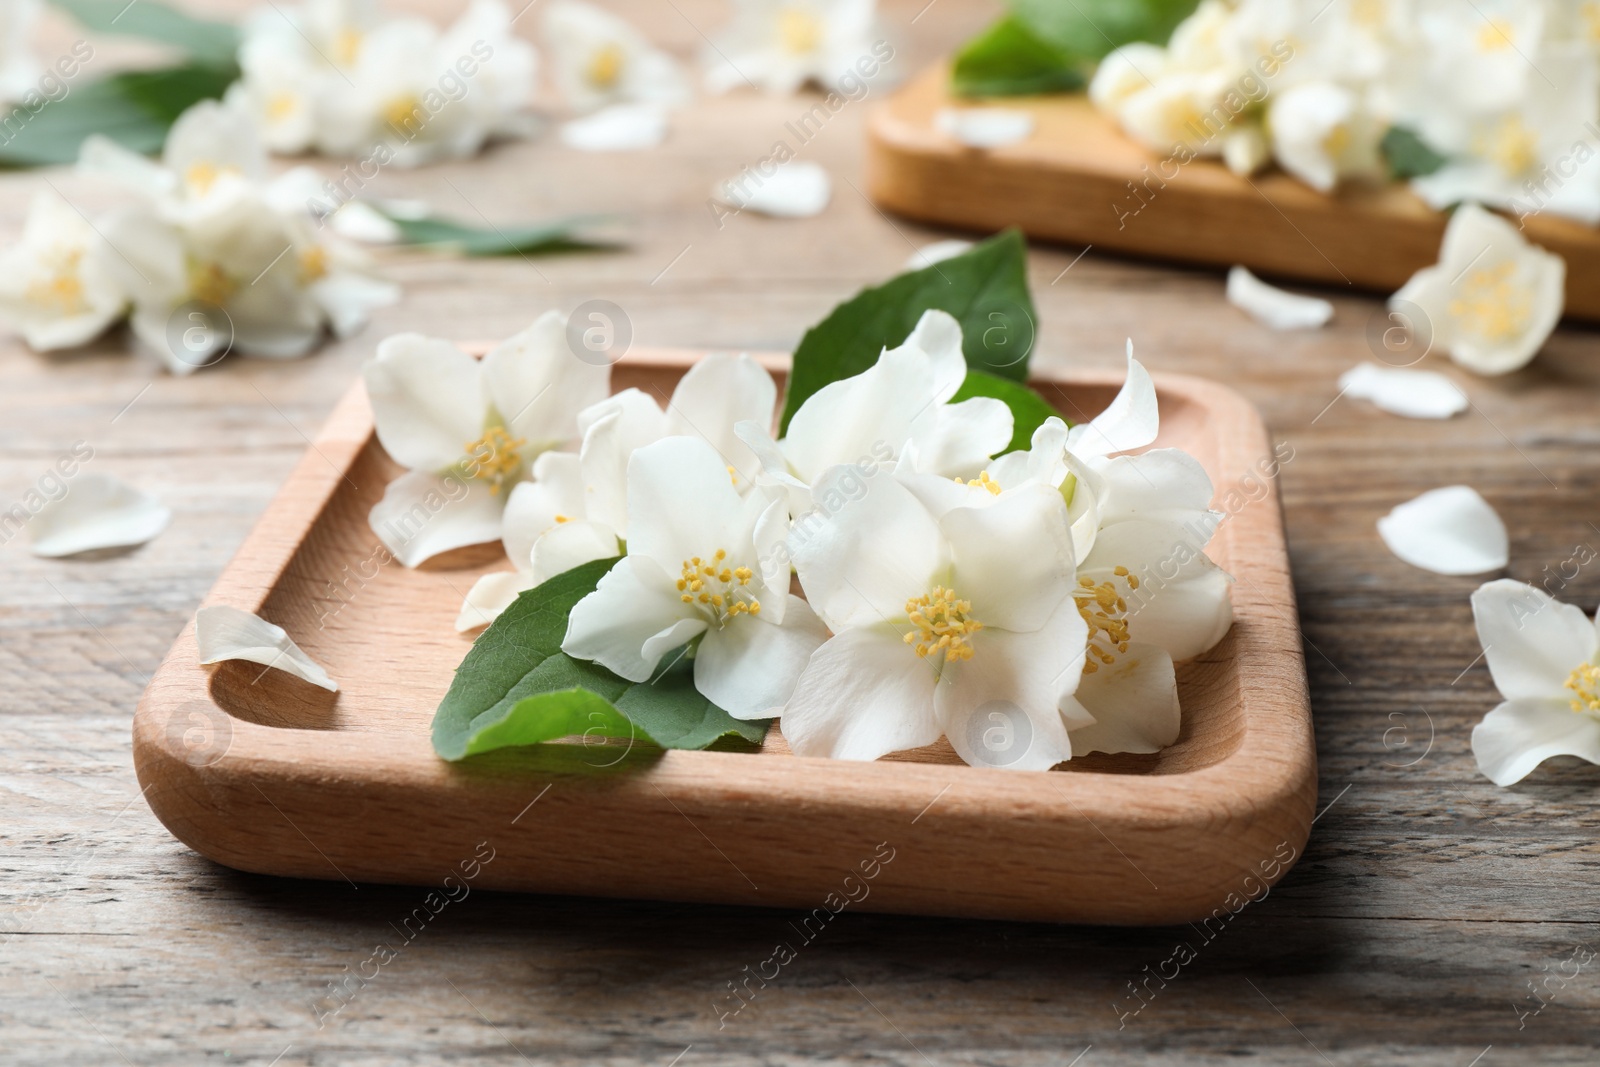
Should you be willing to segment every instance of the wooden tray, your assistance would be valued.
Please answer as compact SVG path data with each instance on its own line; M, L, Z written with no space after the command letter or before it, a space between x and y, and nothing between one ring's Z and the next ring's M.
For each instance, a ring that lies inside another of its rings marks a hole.
M1036 920L1150 924L1200 919L1265 890L1306 842L1316 797L1315 757L1302 654L1275 485L1260 473L1271 449L1257 413L1234 392L1193 378L1158 375L1163 442L1189 448L1237 510L1209 551L1235 578L1233 632L1208 656L1179 668L1184 724L1180 741L1156 756L1086 757L1050 774L965 767L946 744L870 764L792 757L775 730L761 749L694 752L562 744L494 753L450 765L430 749L430 720L470 642L451 628L463 596L478 574L507 567L498 545L464 550L416 571L384 564L366 515L398 470L376 441L363 387L352 387L205 601L256 612L281 626L343 686L337 696L249 662L200 667L191 622L150 683L133 720L134 762L151 807L176 837L213 860L241 870L307 878L434 885L469 868L479 888L811 908L868 890L855 909ZM1087 373L1037 385L1073 420L1089 417L1111 400L1122 375ZM632 356L615 367L613 384L667 394L692 357L665 351Z
M1400 183L1322 194L1276 170L1246 180L1216 161L1196 160L1180 168L1129 140L1080 93L994 101L994 105L1031 111L1037 123L1031 139L991 151L966 148L935 127L939 109L975 105L950 96L946 66L925 72L871 112L868 121L868 193L882 208L914 218L988 233L1013 224L1032 236L1143 256L1225 267L1239 263L1265 273L1393 293L1418 269L1436 263L1447 216L1430 208ZM1527 220L1524 235L1567 260L1566 314L1600 320L1600 229L1544 214Z

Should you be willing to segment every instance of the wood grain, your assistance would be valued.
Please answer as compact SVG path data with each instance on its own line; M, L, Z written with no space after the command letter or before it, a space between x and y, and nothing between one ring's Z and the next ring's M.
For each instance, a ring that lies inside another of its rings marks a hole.
M868 190L879 206L912 218L987 232L1015 224L1029 235L1164 260L1227 267L1238 263L1259 271L1317 282L1351 284L1387 294L1398 290L1416 270L1436 263L1447 216L1429 207L1402 183L1346 186L1333 195L1320 193L1278 169L1242 178L1214 159L1185 162L1147 150L1128 138L1080 93L1004 100L1001 106L1027 111L1035 120L1034 134L1022 142L987 151L966 147L936 128L939 110L973 105L950 95L948 67L938 63L873 110L868 120ZM1567 263L1566 313L1587 320L1600 319L1600 228L1538 213L1524 221L1526 238L1561 255Z
M138 551L73 562L31 558L20 538L0 547L0 948L0 1024L7 1059L30 1065L240 1063L257 1065L552 1064L560 1067L849 1063L1031 1067L1118 1064L1486 1067L1592 1063L1600 989L1592 966L1532 1018L1526 983L1556 971L1576 943L1600 949L1596 909L1599 768L1561 758L1507 791L1476 774L1469 731L1496 702L1466 601L1479 579L1427 575L1391 557L1373 527L1390 507L1440 484L1471 483L1502 513L1511 534L1511 578L1543 582L1583 543L1600 548L1595 397L1600 394L1600 336L1564 325L1529 368L1501 379L1474 378L1435 353L1419 364L1455 379L1475 407L1444 424L1405 422L1338 394L1337 375L1371 355L1364 337L1380 302L1341 284L1318 289L1337 309L1324 331L1272 334L1224 303L1220 271L1159 267L1077 248L1032 250L1029 274L1040 312L1039 370L1119 369L1128 336L1149 367L1222 380L1262 410L1275 443L1296 450L1279 477L1316 726L1320 813L1302 861L1124 1025L1114 1008L1192 929L1112 929L844 913L725 1027L712 1008L789 933L796 911L479 892L451 905L335 1014L326 998L424 898L417 890L243 875L205 860L172 837L141 800L131 761L131 718L141 690L382 336L412 329L443 337L507 337L542 311L601 295L625 307L641 344L787 351L834 303L894 272L915 246L950 234L881 215L847 181L864 192L862 111L846 107L804 151L836 178L836 198L821 217L800 224L742 216L717 229L704 204L710 182L762 156L809 99L730 95L675 115L670 141L647 156L599 157L568 151L551 139L497 149L479 162L380 175L376 195L428 197L441 212L515 222L568 213L625 210L634 218L631 248L615 255L506 262L404 257L389 266L407 295L361 335L299 363L235 359L187 379L169 378L115 341L66 358L36 357L11 340L0 347L0 496L15 501L77 439L93 444L96 465L159 495L178 513L169 531ZM998 14L998 3L894 1L883 12L908 72L947 54ZM687 59L727 15L711 0L620 7ZM0 234L17 234L28 199L46 178L88 211L96 190L69 172L0 174ZM1600 603L1600 570L1590 564L1559 590L1587 610ZM454 12L452 0L416 0L413 11Z

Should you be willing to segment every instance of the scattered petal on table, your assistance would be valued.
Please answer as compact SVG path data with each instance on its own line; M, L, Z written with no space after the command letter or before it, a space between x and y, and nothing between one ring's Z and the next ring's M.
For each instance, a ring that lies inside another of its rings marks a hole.
M818 164L806 162L792 162L778 165L770 174L763 175L758 168L748 169L737 176L719 184L714 190L714 196L729 206L778 217L810 217L821 214L831 198L831 180L827 172Z
M973 242L960 239L950 239L932 243L917 249L906 261L902 269L906 271L920 270L963 254L973 247Z
M1263 282L1242 266L1234 266L1227 275L1227 301L1274 330L1298 330L1320 328L1332 318L1333 306L1325 300L1290 293Z
M1448 576L1478 574L1502 569L1508 564L1508 535L1504 524L1492 507L1473 488L1458 485L1432 490L1393 509L1376 523L1381 537L1395 555L1414 566Z
M233 607L218 605L200 609L196 616L196 637L201 663L207 665L229 660L242 660L285 671L332 692L338 692L338 685L323 668L294 643L283 629L252 614Z
M155 498L106 473L85 473L71 482L63 496L47 503L34 517L30 525L31 551L38 556L59 557L102 549L142 545L160 534L169 524L172 512Z
M1417 419L1445 419L1464 411L1470 404L1465 394L1448 376L1432 371L1388 367L1368 362L1352 368L1339 377L1339 384L1344 393L1355 398L1369 400L1380 409L1395 414Z
M665 139L668 127L667 108L657 104L617 104L605 108L591 115L565 123L560 130L561 141L569 147L593 152L634 151L658 147Z
M1015 109L987 108L946 108L939 111L936 117L936 125L940 130L967 147L986 149L1002 147L1027 140L1035 129L1035 120L1030 113Z

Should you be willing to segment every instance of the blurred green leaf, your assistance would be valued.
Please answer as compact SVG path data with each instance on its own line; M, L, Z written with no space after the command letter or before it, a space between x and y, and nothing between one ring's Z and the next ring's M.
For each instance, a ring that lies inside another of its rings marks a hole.
M1025 22L1009 14L966 45L956 56L952 71L952 86L957 95L972 97L1023 95L1075 90L1084 86L1085 80L1082 59L1063 51L1039 36Z
M1087 60L1099 59L1117 47L1137 40L1164 46L1176 27L1198 7L1198 0L1010 0L1012 13L1041 38L1067 54Z
M1391 126L1381 141L1380 148L1391 171L1395 177L1405 179L1429 175L1443 167L1449 161L1446 157L1434 151L1412 130L1399 126Z
M582 232L602 220L591 217L572 217L534 225L475 227L432 215L416 217L391 213L373 205L400 229L402 244L453 250L470 257L482 257L555 253L616 249L619 245L582 236Z
M104 34L137 37L169 45L182 50L198 62L214 66L227 66L235 63L240 39L238 30L231 24L200 19L155 0L51 0L55 5L69 13L88 30Z

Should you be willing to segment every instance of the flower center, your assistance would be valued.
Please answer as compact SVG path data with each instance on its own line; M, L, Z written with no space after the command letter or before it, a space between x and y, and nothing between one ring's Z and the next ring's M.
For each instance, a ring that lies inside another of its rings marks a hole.
M282 122L298 111L298 98L289 93L278 93L271 97L267 104L266 111L267 118L271 122Z
M1487 341L1504 341L1515 337L1523 330L1531 312L1531 299L1528 290L1513 279L1514 263L1508 260L1495 267L1482 269L1472 273L1463 287L1462 295L1451 301L1450 313L1464 321L1468 328Z
M1117 655L1127 653L1130 639L1127 602L1118 590L1115 579L1096 584L1091 578L1079 578L1079 587L1073 594L1079 613L1088 625L1087 647L1084 674L1093 674L1103 665L1111 666ZM1124 566L1116 566L1112 573L1131 591L1139 589L1139 579Z
M755 615L760 614L761 604L748 587L755 573L746 566L727 567L727 550L718 548L708 560L697 556L683 562L677 585L682 603L699 605L719 627L742 614Z
M465 448L468 458L464 465L470 478L488 482L491 494L498 495L507 482L514 481L522 466L522 459L518 450L527 444L526 438L512 438L503 426L496 425L489 428L482 437L466 444Z
M194 300L214 306L221 307L236 293L239 287L237 282L218 264L214 262L192 263L189 269L189 288Z
M219 178L228 175L238 176L241 172L234 166L219 167L211 161L202 160L191 164L185 173L185 181L190 190L196 195L203 196L209 192Z
M1594 714L1600 713L1600 668L1592 663L1585 663L1573 671L1563 686L1576 694L1569 704L1573 712Z
M1536 136L1519 117L1511 116L1500 121L1489 134L1479 134L1474 141L1474 148L1477 153L1491 159L1505 171L1514 175L1520 175L1532 169L1538 158L1538 145Z
M1490 20L1478 31L1477 43L1481 52L1494 52L1510 47L1513 42L1513 28L1506 20Z
M904 635L904 643L913 646L918 657L925 658L943 653L944 661L970 660L975 653L970 641L971 635L983 629L983 624L970 615L970 602L958 598L953 590L938 585L932 592L908 600L905 607L913 630Z
M384 107L383 116L386 122L398 131L405 132L419 132L425 121L426 113L422 108L421 103L415 96L408 95L395 98Z
M353 64L358 56L362 46L364 36L361 31L351 28L346 28L339 33L335 49L338 61L341 66L349 66Z
M56 260L49 276L31 281L26 290L26 298L33 303L53 308L64 314L78 313L87 309L82 282L78 272L83 254L82 249L70 249L51 257Z
M815 50L820 42L822 34L822 27L819 19L812 13L794 8L785 8L779 15L778 26L779 36L785 50L796 55L808 54Z
M980 486L985 489L991 494L997 496L1001 494L1002 488L999 483L994 480L987 471L983 471L977 477L965 482L958 477L952 480L957 484L964 484L970 486Z
M626 57L622 47L612 41L593 51L585 72L586 79L593 86L599 89L611 89L619 82L625 63Z

